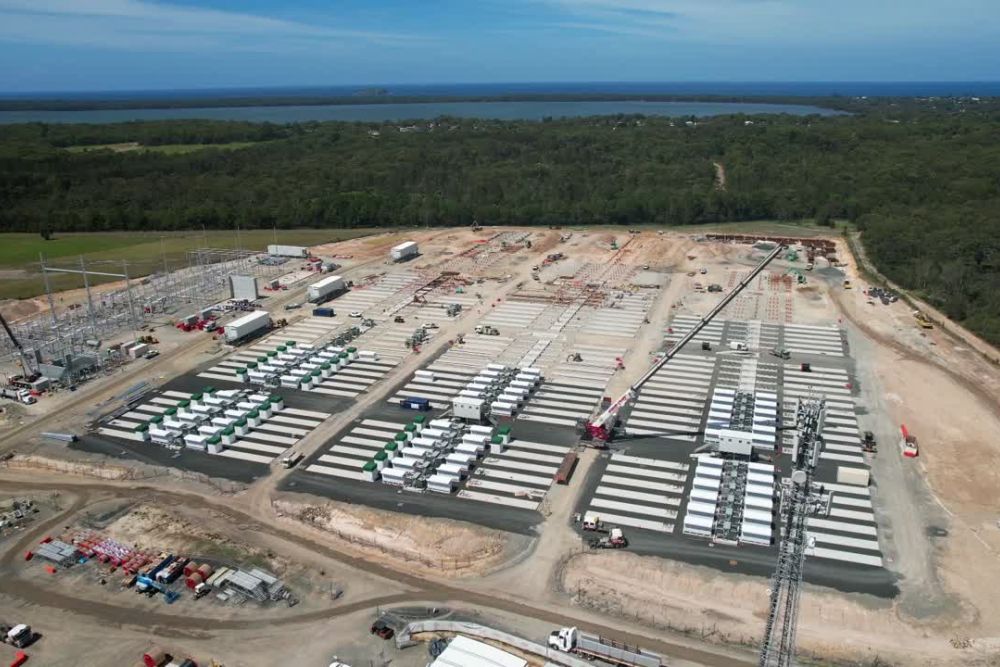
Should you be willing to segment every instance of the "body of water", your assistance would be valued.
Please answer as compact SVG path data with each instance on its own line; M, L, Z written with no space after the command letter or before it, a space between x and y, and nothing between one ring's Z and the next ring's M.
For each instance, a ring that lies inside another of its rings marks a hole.
M108 109L73 111L40 110L0 111L0 123L109 123L130 121L180 119L232 120L283 123L314 121L363 121L370 122L430 119L442 116L508 120L540 120L545 118L580 117L625 114L641 114L651 116L697 116L702 117L731 114L751 114L836 115L841 112L808 105L747 103L639 101L519 101L485 102L446 102L285 106L137 109Z

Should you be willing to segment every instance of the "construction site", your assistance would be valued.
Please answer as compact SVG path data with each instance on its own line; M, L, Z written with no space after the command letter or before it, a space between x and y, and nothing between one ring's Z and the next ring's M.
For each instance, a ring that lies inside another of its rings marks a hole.
M577 665L990 665L1000 650L1000 519L995 508L1000 442L1000 376L988 346L893 286L871 281L842 238L644 229L473 228L400 231L311 247L273 245L259 250L191 250L186 265L133 276L128 263L41 262L43 276L73 271L86 288L2 305L0 463L0 621L22 646L0 644L0 665L23 655L44 665L402 665L447 667Z

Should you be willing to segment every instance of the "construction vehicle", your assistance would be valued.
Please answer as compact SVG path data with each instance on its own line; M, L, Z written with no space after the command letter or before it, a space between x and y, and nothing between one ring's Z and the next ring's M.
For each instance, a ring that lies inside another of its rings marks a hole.
M862 449L864 452L875 453L877 449L877 445L873 431L865 431L863 435L862 444Z
M622 529L618 528L612 528L607 536L600 537L589 540L588 544L590 548L597 549L613 549L626 548L628 545L628 540L624 535Z
M578 362L582 362L582 357L578 351L567 356L567 361Z
M28 405L36 403L37 400L28 389L13 387L2 387L0 390L0 397L11 399L23 404Z
M29 625L25 624L17 624L12 627L6 625L0 624L0 638L3 642L16 648L25 648L34 642L38 637L37 633L34 633Z
M781 348L773 348L770 352L772 356L785 360L790 359L791 355L787 349Z
M638 647L631 646L584 632L575 627L567 627L552 632L548 639L548 646L561 651L578 655L590 660L596 659L618 667L662 667L663 663L660 655L646 651Z
M605 443L611 440L618 421L618 414L626 406L634 402L640 389L689 342L697 336L705 326L709 323L766 268L768 264L781 254L785 246L777 245L753 270L704 317L700 320L674 345L667 351L620 397L609 405L603 412L593 419L582 423L585 435L594 440Z
M919 447L916 437L909 432L905 425L901 425L900 429L901 433L900 446L901 452L904 457L915 458L919 456Z
M924 329L933 329L933 325L929 319L921 310L915 310L911 313L916 320L919 326Z
M20 364L22 368L22 372L26 375L31 374L33 368L28 355L2 315L0 315L0 325L5 330L6 334L16 349L20 359Z
M499 331L491 325L476 325L475 329L475 333L483 335L499 335Z

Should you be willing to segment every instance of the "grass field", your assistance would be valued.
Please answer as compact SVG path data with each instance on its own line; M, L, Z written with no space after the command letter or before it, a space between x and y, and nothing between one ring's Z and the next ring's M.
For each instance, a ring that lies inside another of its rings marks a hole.
M187 252L198 247L261 249L276 241L273 230L240 231L238 242L234 231L182 232L123 232L58 234L46 242L39 234L13 233L0 235L0 269L4 274L0 283L0 298L29 298L44 293L44 283L39 270L39 253L44 253L47 262L57 266L76 267L79 255L85 256L89 269L120 272L122 259L129 261L129 275L141 276L163 268L164 260L171 269L187 266ZM325 229L321 230L284 230L277 233L278 243L293 245L312 245L358 237L383 231L376 229ZM82 278L67 274L49 277L54 290L62 290L83 287ZM93 279L91 284L98 284L101 280Z
M136 142L127 143L87 145L65 147L65 150L72 153L81 153L105 150L121 153L126 152L157 152L167 154L184 154L209 149L235 150L249 147L263 142L235 142L220 144L173 144L146 146Z

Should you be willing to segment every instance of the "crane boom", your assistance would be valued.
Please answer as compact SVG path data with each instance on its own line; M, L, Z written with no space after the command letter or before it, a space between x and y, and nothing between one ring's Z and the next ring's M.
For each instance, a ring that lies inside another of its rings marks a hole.
M22 365L22 371L25 375L31 373L31 367L27 356L21 344L14 334L7 322L0 313L0 324L8 337L18 352Z
M611 439L615 418L622 407L635 399L641 387L667 363L711 321L776 258L780 255L786 246L778 244L755 268L706 315L702 318L669 350L657 361L631 386L627 392L609 406L606 410L593 420L585 424L586 431L591 437L605 442Z

